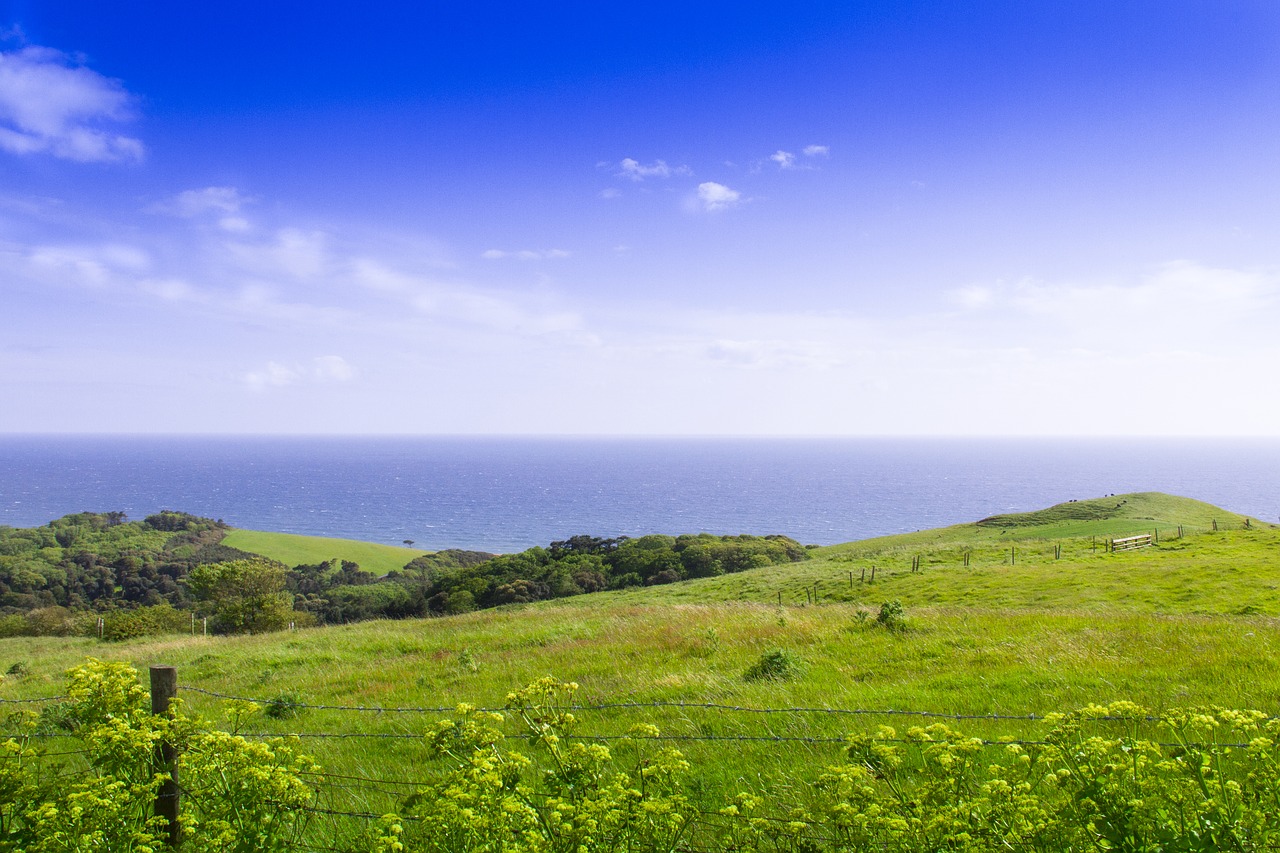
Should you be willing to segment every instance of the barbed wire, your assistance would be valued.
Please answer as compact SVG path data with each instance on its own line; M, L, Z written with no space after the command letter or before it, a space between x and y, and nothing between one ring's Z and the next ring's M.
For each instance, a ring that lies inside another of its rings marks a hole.
M649 741L668 742L802 743L816 745L850 745L850 737L787 735L688 735L573 734L559 736L566 742L605 742L628 741L640 743ZM347 733L301 732L279 733L257 732L241 734L242 737L258 739L285 738L308 739L400 739L421 740L424 736L406 733ZM974 743L985 748L1014 746L1027 747L1039 747L1054 746L1054 742L1045 740L964 738L963 743ZM1251 744L1242 742L1222 743L1192 742L1147 742L1154 746L1169 749L1247 749ZM921 746L944 745L947 741L891 737L874 737L871 742ZM512 735L511 740L537 740L537 735Z
M41 703L62 701L67 699L67 696L56 696L52 697L44 697L24 699L0 699L0 704L22 704Z
M1043 714L961 713L924 710L814 707L810 706L782 707L758 707L709 702L667 701L658 700L647 702L621 702L565 705L564 710L576 712L653 709L705 710L763 715L803 714L845 716L909 717L961 721L1001 721L1044 722L1050 715ZM180 692L191 692L225 700L247 702L265 706L303 710L318 710L386 714L450 714L457 713L458 707L402 706L381 707L373 706L316 704L284 700L247 697L181 685ZM1160 722L1162 718L1155 715L1140 716L1100 715L1086 718L1086 722ZM472 711L491 713L509 712L514 709L508 706L480 707L469 706ZM1263 721L1280 719L1274 716L1266 716Z

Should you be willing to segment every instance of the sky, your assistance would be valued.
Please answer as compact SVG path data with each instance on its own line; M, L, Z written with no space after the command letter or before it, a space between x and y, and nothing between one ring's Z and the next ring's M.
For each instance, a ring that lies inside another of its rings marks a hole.
M216 4L0 1L0 433L743 435L1280 435L1280 334L1280 5L1271 0L1118 0L729 4L220 2Z

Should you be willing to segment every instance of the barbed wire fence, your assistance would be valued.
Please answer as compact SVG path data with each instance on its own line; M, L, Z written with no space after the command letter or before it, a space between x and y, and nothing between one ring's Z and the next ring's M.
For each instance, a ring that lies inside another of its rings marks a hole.
M400 811L400 803L440 782L428 772L390 779L386 773L320 771L299 773L315 792L315 801L301 808L310 819L328 824L319 834L334 843L311 843L297 849L324 851L349 851L351 846L335 846L352 837L352 827L367 827L395 813L397 821L412 824L422 819ZM810 725L814 718L850 721L899 719L924 723L975 721L1032 725L1047 722L1051 715L1031 713L971 713L893 708L850 708L803 706L762 707L707 701L656 700L564 704L561 709L579 715L633 711L674 712L686 721L691 713L759 720L784 719L788 727ZM415 731L362 731L370 718L407 720L457 714L457 706L374 706L317 703L239 695L177 683L175 673L172 691L224 702L251 703L260 707L282 709L286 718L305 711L327 712L357 721L345 730L314 730L238 732L247 739L284 738L319 741L350 740L424 742L429 720ZM568 743L604 744L642 739L647 742L678 744L808 746L836 749L849 745L849 736L767 732L726 734L707 731L643 735L607 731L596 722L597 729L576 731L562 737ZM678 850L693 851L720 849L701 840L732 829L736 816L698 806L692 809L704 832L681 843ZM1050 745L1045 739L1003 737L966 739L984 749L1036 748ZM805 825L808 839L822 843L815 821L788 816L752 815L752 820L776 823L784 835L787 826ZM64 695L19 699L0 699L0 707L48 708L68 699ZM1159 723L1163 718L1153 715L1129 716L1101 713L1088 716L1087 723ZM1211 748L1245 750L1250 743L1215 743L1211 744L1152 742L1163 749ZM0 734L0 739L15 738L46 742L69 738L69 732L34 731L23 734ZM42 758L75 758L87 755L86 749L39 749ZM876 742L920 745L920 740L879 734ZM506 713L513 709L506 705L471 709L479 712ZM154 671L168 667L153 667L153 702L156 689ZM1280 718L1268 715L1259 722L1271 722ZM386 807L365 807L375 803Z

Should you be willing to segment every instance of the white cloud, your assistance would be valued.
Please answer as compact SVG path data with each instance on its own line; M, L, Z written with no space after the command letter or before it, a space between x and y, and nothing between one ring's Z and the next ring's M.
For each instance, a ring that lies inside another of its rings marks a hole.
M294 384L302 378L302 374L296 369L271 360L261 369L249 372L243 377L244 381L252 391L262 392L270 388L282 387Z
M578 333L582 321L575 313L527 306L520 299L500 293L483 291L464 285L438 282L394 269L379 261L371 259L357 259L352 264L351 274L355 282L368 289L393 298L422 316L444 325L463 324L496 332L534 335Z
M260 393L273 388L278 388L306 383L348 382L355 378L357 372L343 357L336 355L314 357L309 364L286 364L271 360L263 367L246 373L242 378L251 391Z
M171 302L193 300L199 299L199 294L189 283L180 279L144 279L137 284L141 291Z
M256 275L270 278L283 275L299 279L313 278L322 275L329 267L329 255L325 233L315 231L307 232L293 228L285 228L277 232L273 242L263 243L232 243L228 245L231 255L239 260L245 270Z
M825 145L818 145L814 144L806 146L803 150L803 152L806 156L813 157L821 156L825 157L829 155L829 147Z
M0 147L16 154L49 153L56 157L79 162L141 161L145 152L143 144L137 139L116 134L102 126L132 119L135 100L118 81L107 78L83 66L74 65L65 54L48 48L31 46L15 51L0 53Z
M970 309L976 309L991 303L995 292L989 287L978 285L971 285L954 290L950 294L950 299L962 307Z
M560 249L530 250L511 251L495 249L489 249L482 253L481 257L488 260L515 259L530 261L567 258L571 256L571 252Z
M313 376L320 381L329 381L346 382L352 380L356 374L354 369L343 357L336 355L319 356L313 360Z
M697 196L704 210L711 212L723 211L737 205L741 200L741 193L726 186L715 182L702 182L697 189Z
M639 183L647 178L667 178L674 175L685 176L692 175L692 170L687 166L670 167L665 161L660 159L647 166L631 158L626 158L621 161L618 175Z
M599 197L603 199L613 199L621 197L621 191L614 187L610 187L600 190Z
M42 279L59 283L70 282L92 287L104 287L123 278L147 271L151 264L151 259L146 252L131 246L120 244L95 245L58 245L33 247L27 254L27 268Z
M800 340L756 340L718 339L707 345L704 351L706 357L713 361L744 367L778 369L823 370L837 367L840 363L839 357L824 343Z
M236 214L248 200L242 196L237 188L225 186L211 186L198 189L193 189L182 192L165 202L154 206L151 210L187 218L196 217L210 212L227 215Z
M777 163L782 170L795 168L795 154L783 150L779 150L768 158Z

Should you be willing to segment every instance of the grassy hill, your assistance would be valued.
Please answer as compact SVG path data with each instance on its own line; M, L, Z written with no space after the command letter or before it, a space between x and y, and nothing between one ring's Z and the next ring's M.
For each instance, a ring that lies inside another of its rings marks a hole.
M349 560L358 563L363 570L379 575L402 568L410 561L429 552L423 550L344 539L237 529L232 529L223 539L221 544L244 551L258 554L291 566L302 564L317 564L330 560Z
M936 720L903 712L988 717L952 723L983 739L1040 736L1038 721L990 717L1035 715L1124 699L1155 709L1204 705L1258 708L1274 714L1280 703L1280 529L1196 501L1146 493L1062 504L1036 512L814 550L811 561L674 584L589 595L436 619L370 623L250 637L178 637L105 645L86 639L18 638L0 640L0 671L23 664L0 688L3 700L47 696L57 691L61 671L88 656L177 665L182 685L214 693L290 701L313 707L253 721L254 731L345 735L304 738L304 744L331 773L388 780L429 777L436 766L419 735L444 712L386 713L378 708L449 708L460 702L501 708L509 691L549 674L581 685L580 709L580 736L610 744L637 722L657 724L697 769L690 796L710 810L735 791L750 790L781 804L803 799L820 769L842 758L841 737L887 724L903 729ZM390 783L343 790L342 808L377 814L396 807L396 788ZM748 669L776 650L797 666L780 680L747 679ZM1119 554L1105 550L1107 537L1158 530L1159 545ZM895 600L906 606L906 630L887 630L874 619L882 602ZM218 717L221 699L192 689L182 695L191 710Z

